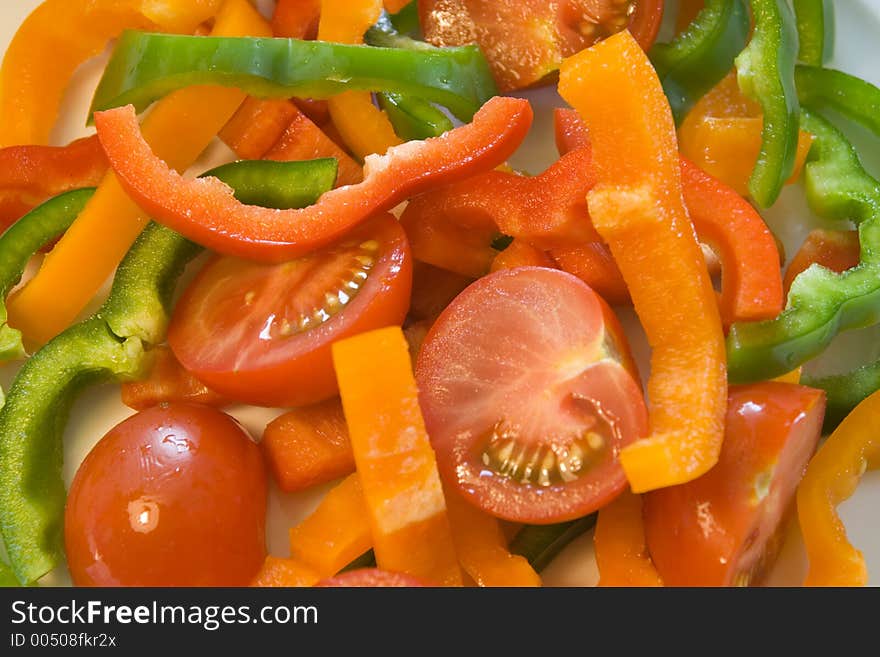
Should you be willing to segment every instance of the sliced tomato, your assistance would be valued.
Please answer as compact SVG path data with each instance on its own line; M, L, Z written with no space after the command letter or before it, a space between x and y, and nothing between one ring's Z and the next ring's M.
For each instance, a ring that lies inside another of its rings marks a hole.
M260 568L266 555L265 526L268 482L262 455L245 430L230 416L211 407L187 403L158 405L128 418L108 432L90 452L75 474L66 506L64 530L67 559L74 584L82 586L246 586Z
M332 397L338 391L330 351L331 344L347 336L385 326L401 324L407 312L412 284L412 263L407 238L395 218L384 213L346 236L342 241L295 260L279 264L265 264L224 256L215 257L199 273L176 306L168 332L168 343L182 365L213 390L234 400L257 405L289 407L315 403Z
M427 41L440 46L454 46L477 43L486 55L500 91L508 91L527 87L540 81L556 69L563 59L627 27L643 48L647 50L656 39L663 13L664 0L562 0L558 2L537 0L418 0L418 6L421 25Z
M372 568L364 568L346 572L318 582L315 586L320 587L422 587L425 585L419 580L409 575Z
M797 487L820 438L825 406L825 395L822 391L790 383L764 382L730 388L724 440L718 464L705 475L689 483L652 492L644 496L644 518L647 543L653 560L665 583L671 586L723 586L759 583L773 563L781 545L782 530Z
M627 483L617 457L620 449L647 432L647 413L634 364L619 323L607 304L587 285L570 274L548 268L524 267L499 271L478 280L458 296L438 318L422 344L416 368L422 411L444 480L457 486L465 499L497 517L517 522L554 523L581 517L604 505L622 491Z

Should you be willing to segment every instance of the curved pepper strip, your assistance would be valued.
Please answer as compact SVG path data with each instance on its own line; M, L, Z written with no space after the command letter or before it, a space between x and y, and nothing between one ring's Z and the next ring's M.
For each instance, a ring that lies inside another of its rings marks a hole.
M20 332L6 324L7 314L5 300L11 289L19 283L29 260L39 249L64 233L94 193L95 189L82 189L65 193L47 201L26 215L0 236L0 363L26 356Z
M669 106L652 65L637 43L625 30L566 60L560 70L559 93L581 114L588 126L598 184L587 194L593 225L608 244L627 283L637 312L652 348L651 373L647 384L651 435L621 450L620 460L634 493L691 481L715 465L720 451L727 394L724 345L721 321L703 255L684 206L675 127Z
M822 352L839 331L875 324L880 318L880 183L865 171L855 150L839 130L817 115L804 109L801 119L803 127L815 137L805 169L805 186L809 205L816 214L829 219L850 220L858 224L861 254L859 265L839 274L817 266L810 267L795 278L788 296L787 307L776 319L761 322L733 324L727 338L728 372L731 382L751 382L775 377L790 371Z
M834 0L793 0L792 4L795 13L799 44L798 59L805 64L815 66L821 66L831 58L834 44Z
M238 158L254 160L262 158L278 140L299 112L295 105L287 100L276 99L264 100L248 97L218 135L224 143L232 149Z
M399 92L421 97L447 107L459 120L468 121L484 102L495 94L495 88L484 57L477 47L471 46L421 51L276 38L198 37L127 31L119 40L96 90L90 113L132 103L139 111L172 91L191 85L211 85L232 86L258 98L287 98L293 95L321 99L354 90Z
M453 128L453 124L445 114L430 103L420 98L402 94L378 93L377 97L380 107L385 111L397 134L402 140L424 139L441 134ZM429 44L401 35L395 27L388 13L383 12L376 23L364 34L364 42L373 46L421 50L434 48Z
M827 396L827 408L823 428L826 433L835 430L856 407L861 402L880 389L880 360L859 367L847 373L817 377L813 376L803 376L804 385L824 390Z
M787 0L750 0L754 21L753 35L748 45L735 60L738 83L744 94L761 105L763 112L762 146L748 186L751 194L758 205L767 208L775 202L785 182L793 173L798 139L799 107L794 80L794 69L798 42L794 18Z
M683 32L679 34L669 43L655 44L649 52L670 103L676 123L680 122L697 101L701 97L725 77L732 67L735 59L747 44L750 32L750 15L745 0L708 0L705 6Z
M36 581L58 563L62 553L62 525L65 494L62 476L62 436L71 404L83 388L99 381L135 377L142 371L145 347L160 343L164 338L174 286L185 265L201 250L198 246L162 226L151 224L139 237L118 269L109 298L94 316L65 330L25 362L15 379L0 414L0 527L16 577L24 584ZM307 193L311 202L332 185L334 170L332 163L289 163L290 175L305 174L298 199ZM274 181L260 177L269 188ZM313 165L324 172L314 175ZM252 163L240 163L237 167L247 167Z
M385 112L375 106L369 91L346 91L328 99L328 105L333 122L350 151L360 160L373 153L383 154L392 146L402 143ZM318 38L323 41L354 44L363 44L363 34L377 21L383 10L381 0L322 0L318 34Z
M360 334L333 344L333 360L358 473L363 491L377 562L380 568L409 574L436 585L460 586L462 581L435 456L430 444L421 413L407 345L400 327L389 327ZM374 385L362 385L369 378Z
M0 198L4 199L2 205L4 209L12 207L7 199L21 199L21 207L39 204L51 197L71 190L97 186L109 166L96 135L76 140L63 147L33 145L13 146L0 149ZM0 216L0 232L23 215L4 211Z
M801 65L796 68L795 77L799 97L802 104L814 110L829 107L870 130L876 135L880 136L880 88L859 78L837 70Z
M148 223L149 217L129 198L112 173L108 173L99 186L94 197L44 261L36 275L10 299L9 312L12 324L22 331L26 339L38 344L43 344L69 326L112 274L138 235ZM169 164L182 171L193 163L234 113L246 96L239 90L219 87L193 87L178 91L157 104L144 120L142 128L146 140ZM268 25L247 0L226 0L214 23L212 34L266 34L269 30Z
M747 318L764 319L775 317L781 309L784 301L778 264L779 254L772 234L754 208L731 189L679 155L684 202L699 238L710 245L722 262L722 291L719 301L724 325ZM591 269L598 273L593 276L622 303L629 297L622 279L617 283L617 267L600 244L550 252L563 268L587 280L586 274ZM585 125L574 110L557 109L555 115L557 147L562 151L590 143Z
M126 29L154 29L188 32L215 14L223 0L46 0L29 15L18 29L5 53L0 74L0 145L47 144L67 84L77 67L89 58L99 54L109 41Z
M642 497L626 491L599 512L594 537L595 555L600 578L597 586L608 587L664 587L663 581L654 564L649 553L642 516Z
M450 183L501 164L511 155L528 131L532 116L528 101L496 96L487 102L470 123L440 137L392 148L383 156L370 156L365 165L363 183L328 191L316 204L301 210L274 211L238 203L227 186L213 179L185 180L154 155L141 136L134 110L131 106L96 114L98 132L112 166L128 194L156 220L221 253L277 262L291 259L328 243L377 212L390 209L406 198L435 186Z
M873 394L858 405L823 444L810 462L797 491L797 512L809 563L805 586L862 586L867 583L868 574L863 555L848 540L845 528L836 511L837 506L852 495L866 469L880 466L880 441L877 429L880 424L880 392Z

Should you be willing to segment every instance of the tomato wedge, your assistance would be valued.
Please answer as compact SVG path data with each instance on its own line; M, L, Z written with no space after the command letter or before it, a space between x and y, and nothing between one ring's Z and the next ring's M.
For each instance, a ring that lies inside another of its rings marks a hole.
M448 46L478 43L485 53L499 89L505 91L525 88L538 82L557 69L563 59L627 27L645 51L652 45L657 35L663 15L663 0L564 0L557 2L539 0L418 0L420 21L426 40L438 46Z
M644 520L648 548L665 584L671 586L742 586L760 582L773 562L781 545L782 531L797 487L820 438L825 406L825 394L820 390L790 383L765 382L730 388L724 440L718 463L707 474L686 484L654 491L644 496Z
M584 283L570 274L549 268L523 267L490 273L464 290L442 313L426 337L415 368L422 410L443 479L457 486L463 497L492 515L516 522L553 523L581 517L609 502L626 487L626 479L617 457L621 448L647 432L647 412L635 368L618 321L606 303Z
M311 404L328 399L338 391L329 348L333 342L364 331L403 323L408 308L412 283L412 262L405 234L394 217L385 212L349 234L344 240L292 261L278 264L266 264L217 255L204 267L184 293L172 316L167 342L182 365L213 390L231 399L256 405L288 407Z

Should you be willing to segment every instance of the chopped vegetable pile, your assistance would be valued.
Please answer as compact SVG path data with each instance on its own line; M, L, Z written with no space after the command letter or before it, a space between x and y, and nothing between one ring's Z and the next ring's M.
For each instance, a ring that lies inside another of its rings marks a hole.
M880 88L833 67L833 3L822 0L574 0L564 3L487 0L276 0L270 22L247 0L45 0L19 25L0 69L0 361L16 374L0 402L0 586L51 583L60 570L77 586L542 586L541 573L562 550L591 550L579 537L590 531L601 586L746 586L766 584L792 527L799 526L809 560L804 585L864 586L869 569L836 512L880 455L880 363L864 359L848 374L816 365L838 334L880 322L880 186L847 136L853 121L880 138ZM101 383L134 412L98 437L67 487L63 472L68 415L84 390ZM49 144L74 70L113 44L83 123L92 134L63 145ZM557 89L553 118L559 158L539 173L510 167L533 123L532 87ZM788 255L764 217L787 185L826 223ZM289 550L267 549L268 496L295 499L304 493L321 497L311 514L289 517ZM273 408L274 417L253 436L235 418L247 407ZM228 145L224 164L202 173L195 165L217 139Z

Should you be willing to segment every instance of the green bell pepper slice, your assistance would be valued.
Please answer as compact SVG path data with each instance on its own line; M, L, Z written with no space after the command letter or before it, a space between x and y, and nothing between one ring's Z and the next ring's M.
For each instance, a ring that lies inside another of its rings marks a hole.
M454 127L450 119L432 104L421 98L403 94L383 92L376 95L380 106L386 112L398 137L404 140L421 140L440 135ZM399 33L396 29L389 14L383 11L377 23L366 32L364 42L372 46L426 51L437 48L426 43L412 39Z
M462 121L469 121L482 104L497 93L485 57L476 46L435 49L401 49L278 38L232 37L203 37L127 31L120 37L95 93L90 113L132 103L139 112L170 92L191 85L215 85L236 87L260 98L287 98L293 96L326 98L348 90L387 91L415 96L445 106Z
M66 494L62 477L63 434L71 406L81 391L97 383L138 377L144 365L146 349L164 340L175 284L186 265L203 249L159 224L150 223L140 235L117 270L108 299L94 316L63 331L25 362L11 386L5 405L0 410L0 527L14 573L22 585L35 582L58 564L62 556L63 514ZM238 162L207 173L228 182L251 180L257 188L235 190L254 199L257 189L292 189L287 207L303 207L333 187L337 166L334 160L282 163L272 179L241 170L256 167L265 173L262 163Z
M22 343L21 333L7 324L6 298L13 287L19 283L29 260L39 249L64 233L94 193L94 189L81 189L62 194L47 201L31 211L7 229L0 237L0 363L24 357L26 353Z
M830 108L871 130L874 134L880 136L880 88L855 76L836 70L803 65L798 65L795 72L797 91L801 104L816 109Z
M743 93L760 104L763 111L762 143L758 158L749 182L749 192L759 206L766 208L775 202L784 184L791 176L794 167L799 131L799 106L794 79L794 72L798 43L794 17L787 0L750 0L754 19L753 35L748 45L735 60L738 84Z
M728 375L732 383L743 383L776 377L794 369L823 351L839 331L872 325L880 321L880 183L865 171L854 148L840 131L823 118L805 109L801 115L801 126L815 137L803 172L808 203L816 214L830 219L849 220L858 224L861 251L859 265L840 274L814 264L797 277L791 286L786 309L776 318L768 321L733 324L727 337Z
M833 0L793 0L793 6L796 18L799 46L798 57L799 61L807 65L820 66L829 60L833 54L834 40L834 5Z
M676 123L680 123L696 102L727 75L733 66L735 59L747 45L751 28L749 12L745 0L707 0L706 4L689 26L669 43L657 43L650 49L650 56L669 100Z
M830 434L840 423L856 406L873 393L880 389L880 360L857 368L847 373L825 376L803 376L801 382L805 385L826 391L827 403L823 431Z

